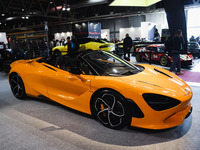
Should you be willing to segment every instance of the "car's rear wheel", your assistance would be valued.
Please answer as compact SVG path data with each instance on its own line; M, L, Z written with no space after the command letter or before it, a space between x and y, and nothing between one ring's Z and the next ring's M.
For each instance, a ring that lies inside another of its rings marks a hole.
M55 50L54 50L53 54L55 57L59 55L60 53L61 55L61 51L57 49Z
M128 108L127 104L123 97L118 93L114 91L110 90L102 90L95 96L94 100L91 105L92 112L95 117L105 126L112 129L121 129L128 125L130 122L131 117L130 116L130 112Z
M135 61L140 62L142 61L142 57L140 53L136 53L136 57L135 55L136 59L137 60Z
M24 99L26 98L25 87L23 82L19 74L15 73L14 73L10 75L10 80L9 78L10 82L10 86L13 94L16 98L20 99Z
M163 66L168 66L169 64L169 60L167 56L166 55L162 55L164 56L161 56L160 60L160 64Z

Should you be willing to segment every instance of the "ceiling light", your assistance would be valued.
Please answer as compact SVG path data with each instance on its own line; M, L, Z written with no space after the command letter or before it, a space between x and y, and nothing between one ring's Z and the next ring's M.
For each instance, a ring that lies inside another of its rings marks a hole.
M25 19L25 17L22 17L22 19Z
M1 26L1 21L0 24Z
M70 11L70 7L69 7L65 10Z
M29 17L26 17L26 19L29 19Z
M2 16L5 16L5 14L2 14Z
M143 7L147 7L152 5L162 0L125 0L127 1L121 0L115 0L109 5L112 6L134 6Z
M24 9L21 10L24 11Z

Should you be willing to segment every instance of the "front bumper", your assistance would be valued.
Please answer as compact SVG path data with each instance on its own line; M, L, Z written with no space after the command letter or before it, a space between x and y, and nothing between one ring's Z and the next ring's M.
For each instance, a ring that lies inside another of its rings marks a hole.
M181 65L184 65L182 66L187 65L193 65L193 61L191 60L187 61L181 61Z
M141 118L132 118L131 125L131 126L143 128L159 130L160 129L165 129L174 127L182 124L187 117L189 117L192 112L192 107L190 102L186 108L182 110L177 112L166 118L158 118L153 120L149 119Z

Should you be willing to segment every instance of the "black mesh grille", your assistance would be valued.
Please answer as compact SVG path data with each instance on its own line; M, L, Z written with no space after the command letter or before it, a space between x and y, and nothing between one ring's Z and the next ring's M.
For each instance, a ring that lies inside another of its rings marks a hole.
M143 94L143 97L144 99L151 108L157 111L160 111L172 108L180 104L181 102L173 98L161 95L154 94L150 94L146 93L147 94Z

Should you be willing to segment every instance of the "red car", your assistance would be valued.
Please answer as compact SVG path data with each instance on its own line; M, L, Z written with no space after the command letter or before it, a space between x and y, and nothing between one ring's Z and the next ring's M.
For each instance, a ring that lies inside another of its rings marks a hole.
M145 60L149 61L150 55L150 51L151 53L151 60L155 62L161 62L159 63L163 66L168 66L173 62L173 58L166 53L165 52L164 50L165 48L164 44L157 44L155 45L149 45L145 47L137 48L136 51L136 61L138 62L142 62L140 61ZM188 54L182 54L180 55L181 61L181 65L192 65L193 63L193 58L192 53L191 55L189 51Z

